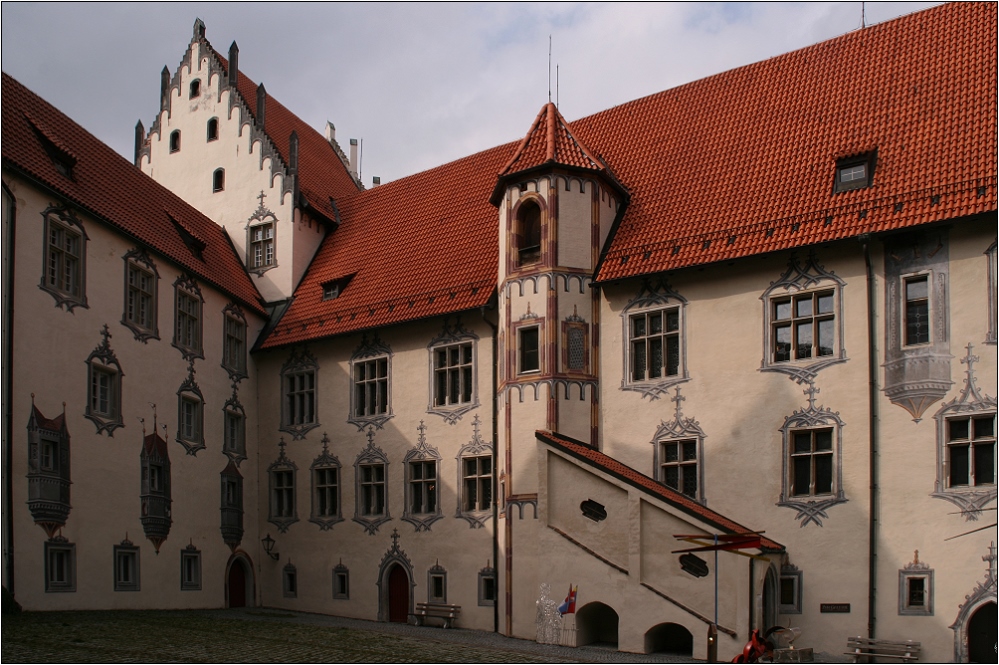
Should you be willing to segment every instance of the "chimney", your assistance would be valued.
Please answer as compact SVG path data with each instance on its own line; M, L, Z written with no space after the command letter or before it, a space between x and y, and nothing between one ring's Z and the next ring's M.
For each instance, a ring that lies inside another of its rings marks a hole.
M327 121L325 129L325 138L331 145L335 145L335 127L331 121Z
M357 177L358 171L358 139L351 138L349 142L350 143L349 152L349 172L355 177Z
M236 41L234 40L229 49L229 61L228 84L230 88L237 88L238 80L238 56L239 50Z
M257 124L261 129L265 129L265 114L266 92L263 83L259 83L257 90L256 116Z
M381 180L379 176L373 176L372 181L372 188L380 186L381 182Z
M144 141L145 135L144 127L140 119L135 126L134 164L138 167L139 165L139 156L140 150Z
M169 105L170 73L170 71L165 64L161 72L161 111L167 109Z

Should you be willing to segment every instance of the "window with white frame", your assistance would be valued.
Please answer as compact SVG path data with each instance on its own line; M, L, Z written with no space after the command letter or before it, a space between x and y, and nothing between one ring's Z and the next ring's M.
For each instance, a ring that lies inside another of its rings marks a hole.
M106 324L102 330L103 342L93 350L87 360L88 376L88 396L86 404L85 416L96 425L98 433L105 432L112 436L115 429L123 426L121 389L123 372L110 345L111 335Z
M139 564L139 549L126 539L121 544L114 547L114 591L140 591Z
M358 455L354 462L355 478L355 513L352 520L362 525L369 535L375 534L382 523L390 520L388 487L386 482L389 462L387 455L374 444L375 430L374 426L370 426L367 434L368 444Z
M494 568L488 566L478 572L478 606L495 606L497 595L497 583L496 572Z
M273 223L261 223L250 227L250 269L259 269L273 266L275 258L275 228Z
M87 307L87 301L85 293L86 234L82 225L72 212L64 208L49 208L43 212L45 238L43 275L39 287L53 296L58 307L64 307L69 311L78 306Z
M441 457L436 448L428 444L426 437L427 426L422 421L417 429L419 433L417 446L407 452L404 458L406 486L405 490L406 502L402 519L414 525L417 531L429 531L433 523L441 518L439 475Z
M75 544L69 543L67 539L60 536L56 536L45 543L45 592L76 592L76 567Z
M202 358L202 309L203 301L199 287L192 279L182 276L175 283L175 326L173 344L182 354L185 359Z
M919 560L919 553L917 549L914 554L914 560L899 570L899 590L898 615L932 616L934 612L933 602L934 590L933 586L934 572L928 564Z
M946 453L945 463L947 471L947 488L990 486L996 485L996 440L995 429L996 413L990 413L946 418L947 437L945 449Z
M223 452L232 459L240 461L246 458L245 435L245 412L234 391L233 395L226 403L223 409Z
M132 330L137 340L144 342L150 338L158 339L157 315L157 285L159 277L155 266L143 250L135 249L125 254L125 298L122 324Z
M385 515L386 504L385 466L381 464L366 464L359 467L360 477L359 514L365 517L379 517Z
M797 430L790 432L791 443L788 484L790 497L804 497L829 495L834 493L834 466L833 431L832 427L823 429Z
M437 564L428 570L428 593L427 602L436 603L447 603L447 572L441 565Z
M473 343L469 341L435 347L433 351L434 365L434 407L455 406L470 403L473 398L474 383L473 378Z
M660 442L658 478L659 482L676 491L695 499L698 497L698 480L699 476L698 455L698 442L695 438L686 440L664 441Z
M282 391L282 430L292 434L294 439L304 438L305 434L319 425L317 411L317 378L318 364L315 358L306 350L300 352L296 350L291 355L281 371Z
M779 612L782 614L802 614L802 573L794 565L784 565L781 569L779 584Z
M462 506L463 512L482 512L490 510L492 502L492 456L478 456L476 457L465 457L461 459L462 469Z
M246 321L241 309L235 303L231 303L223 310L224 331L223 360L222 365L227 371L233 381L246 377Z
M181 550L181 590L185 591L192 590L201 590L202 585L201 562L201 551L192 545L188 545L185 549Z
M333 570L333 586L332 595L334 599L349 599L349 569L340 562Z
M348 421L360 429L373 425L379 428L392 417L391 392L391 349L376 336L370 339L365 334L350 360L352 385Z
M627 341L624 355L625 363L622 389L640 392L645 396L655 399L671 387L688 379L685 360L685 315L686 299L676 293L664 279L656 283L644 283L638 295L629 302L622 313L624 336Z
M431 514L437 511L438 492L437 465L437 460L409 462L409 512L414 515Z

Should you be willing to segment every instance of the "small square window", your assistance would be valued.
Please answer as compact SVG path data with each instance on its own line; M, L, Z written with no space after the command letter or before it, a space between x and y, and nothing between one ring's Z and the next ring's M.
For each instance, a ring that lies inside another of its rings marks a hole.
M917 561L908 565L903 569L899 571L899 615L917 615L928 616L933 615L933 585L934 571L924 564Z
M840 160L836 164L834 192L841 192L868 187L872 184L876 154L871 154Z

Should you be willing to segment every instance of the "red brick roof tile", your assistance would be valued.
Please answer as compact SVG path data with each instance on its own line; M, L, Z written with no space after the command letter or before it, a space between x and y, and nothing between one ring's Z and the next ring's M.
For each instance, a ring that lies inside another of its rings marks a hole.
M728 534L739 534L752 533L752 530L737 523L682 494L664 486L651 478L579 441L560 434L544 430L537 430L536 437L540 441L614 477L624 481L648 494L716 527ZM762 548L767 550L782 551L784 546L766 537L761 537Z
M835 39L643 98L571 123L572 131L605 158L632 197L599 269L598 281L607 281L971 215L997 209L997 9L994 3L951 3L843 35ZM836 160L877 150L872 187L833 194Z
M588 149L573 136L566 122L553 103L548 102L542 108L530 129L507 164L499 172L500 177L546 164L557 164L601 171L603 166L598 159L591 154Z
M264 314L261 297L247 274L230 241L221 228L170 191L153 180L98 139L4 72L2 79L2 155L4 167L16 170L82 208L128 236L160 253L189 273L230 295L258 314ZM40 138L39 133L75 159L71 178L62 175L56 168ZM186 246L171 219L205 243L201 259L196 258Z
M319 211L329 220L335 220L335 212L329 198L339 202L341 198L356 194L360 189L337 153L325 137L307 124L268 93L265 100L264 130L287 166L289 157L289 141L292 131L296 132L299 140L299 190L311 207ZM252 116L257 117L257 84L240 70L237 88ZM211 50L228 76L228 60L213 49Z

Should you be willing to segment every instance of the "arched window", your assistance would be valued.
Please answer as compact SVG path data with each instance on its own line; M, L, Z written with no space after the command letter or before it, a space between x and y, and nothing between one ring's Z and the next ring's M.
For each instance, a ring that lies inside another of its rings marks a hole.
M169 145L169 151L172 153L178 152L180 150L181 140L181 134L179 130L175 130L170 134Z
M199 79L194 79L190 84L190 92L189 97L192 99L200 96L201 88L201 83Z
M213 176L213 192L223 191L225 187L225 173L224 169L220 168L214 171Z
M518 213L517 225L518 229L517 239L518 261L521 266L537 262L541 257L541 211L539 206L531 200L523 204Z
M207 124L207 141L209 142L214 141L218 139L218 118L211 118Z

